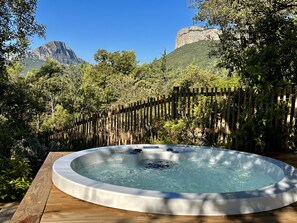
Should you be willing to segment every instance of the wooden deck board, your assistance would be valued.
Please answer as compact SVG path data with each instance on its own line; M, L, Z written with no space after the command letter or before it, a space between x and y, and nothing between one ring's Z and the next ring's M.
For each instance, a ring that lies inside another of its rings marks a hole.
M90 223L95 222L128 223L169 223L176 222L185 223L187 222L208 223L230 222L235 223L255 223L259 222L278 223L297 223L297 202L289 206L277 210L260 213L234 216L212 217L203 217L171 216L142 213L121 210L109 208L93 204L77 199L62 192L51 183L51 168L53 161L67 153L57 152L51 153L40 170L14 216L11 222L39 222L39 219L42 223L57 222L86 222ZM274 157L297 167L297 154L280 154Z
M28 222L32 223L39 222L43 214L47 201L49 195L51 190L52 180L51 182L52 172L52 165L55 160L68 153L49 153L45 161L38 172L26 194L22 201L18 207L15 213L10 221L11 223L16 222Z

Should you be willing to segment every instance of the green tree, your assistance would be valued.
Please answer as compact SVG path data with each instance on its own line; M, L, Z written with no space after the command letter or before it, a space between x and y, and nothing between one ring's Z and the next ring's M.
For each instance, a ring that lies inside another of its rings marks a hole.
M98 63L97 66L103 67L106 69L111 69L113 73L120 73L126 75L130 74L135 69L137 65L136 56L134 51L121 51L109 52L103 49L99 49L94 56L94 60Z
M63 72L63 85L63 89L60 94L59 99L64 108L68 110L70 114L83 113L82 107L83 101L81 88L82 84L83 69L84 65L80 65L72 64L73 65L66 66Z
M206 70L204 70L195 65L192 64L180 71L180 73L176 79L175 80L174 85L176 86L180 86L184 88L190 88L195 87L193 88L207 87L211 87L211 84L216 78L212 73Z
M40 36L44 36L44 26L36 24L34 17L35 17L36 1L28 0L21 1L15 0L4 0L0 2L0 77L0 116L4 117L8 125L15 123L19 123L18 127L23 125L20 123L24 123L22 119L26 118L28 113L26 109L29 109L30 96L27 91L26 87L23 82L23 78L19 74L20 70L22 69L19 64L12 64L13 59L23 55L29 44L29 37L30 37L36 34ZM11 67L7 67L8 63L13 65Z
M43 156L36 157L37 153L45 155L43 150L39 147L30 143L34 140L33 130L30 127L30 123L34 116L39 112L37 104L30 88L21 74L21 66L17 63L7 67L7 77L6 84L7 88L3 92L1 100L0 127L0 165L0 180L1 184L0 189L0 200L12 200L19 199L23 196L30 184L32 167L38 169L37 160Z
M297 26L296 19L297 7L296 0L261 0L257 1L249 0L244 1L226 0L192 0L192 6L198 8L198 12L193 19L203 21L209 26L219 27L221 31L220 40L216 54L220 56L220 65L228 69L233 73L238 73L245 82L252 86L281 86L287 84L297 84Z
M29 45L29 38L37 34L38 36L43 37L45 33L45 27L36 23L35 19L35 15L37 0L1 0L0 3L0 68L0 72L2 75L5 70L5 63L12 58L16 58L24 54Z
M107 78L109 77L110 72L106 70L105 71L100 69L96 66L89 64L85 64L82 69L82 84L80 88L82 100L81 109L82 112L86 114L97 112L107 101L106 97L108 97L105 90L108 82Z
M95 112L94 109L98 110L107 106L110 106L110 104L116 102L123 94L122 89L126 87L130 87L131 79L133 79L134 71L137 67L137 63L135 53L134 51L123 51L109 52L105 50L101 49L96 52L94 56L95 61L98 63L93 66L89 65L85 66L85 71L83 75L83 79L82 88L85 101L91 101L89 108L91 112Z
M12 63L12 62L19 57L23 56L29 44L29 38L35 35L43 37L45 33L45 27L36 23L35 18L35 13L37 2L36 0L25 0L21 1L17 0L1 0L0 3L0 99L0 129L1 133L0 142L0 154L10 157L10 151L12 144L8 142L13 142L19 138L30 133L30 129L28 128L28 123L35 111L35 101L32 97L29 87L25 83L24 78L20 75L21 65Z
M166 49L165 49L162 55L161 60L161 67L160 68L161 72L166 73L167 69L167 54Z
M51 115L42 114L44 115L43 120L43 122L40 128L44 131L56 130L60 130L62 129L66 126L72 121L73 121L73 118L69 112L59 104L55 106L54 111Z
M28 151L32 151L27 139L32 138L33 134L29 124L33 117L37 112L36 102L30 89L21 73L22 68L19 64L14 63L16 59L21 58L25 53L30 43L29 38L35 35L42 37L45 33L45 27L36 23L35 18L35 13L37 0L1 0L0 3L0 180L1 184L0 189L0 200L9 200L20 199L24 194L30 184L31 178L31 168L28 159L30 155ZM18 152L23 151L19 143L20 141L24 142L27 152L25 156L23 152L20 158ZM32 165L38 163L30 160Z
M57 103L59 103L59 97L64 87L63 78L62 80L64 67L59 63L53 60L48 59L45 64L38 70L34 70L28 73L26 79L27 83L31 86L31 88L34 93L35 97L38 98L41 105L48 113L52 114Z
M3 93L0 101L1 105L0 112L1 110L0 117L0 128L2 128L4 136L9 136L13 142L14 141L31 134L30 123L34 115L38 113L39 109L38 104L30 87L26 82L25 79L21 73L21 66L17 63L7 67L7 74L6 89ZM10 140L6 140L2 141L0 144L4 145L2 149L0 145L0 153L3 152L9 156L11 147L5 146Z
M83 81L83 65L71 65L67 67L53 60L48 59L43 67L38 70L31 70L26 77L26 82L30 87L32 93L37 102L40 111L36 114L31 122L31 126L38 132L48 130L53 127L62 129L61 128L68 124L81 113L87 113L94 112L89 110L92 105L88 105L87 109L85 105L95 98L95 95L88 95L85 97L83 89L84 86ZM59 115L66 111L68 115Z

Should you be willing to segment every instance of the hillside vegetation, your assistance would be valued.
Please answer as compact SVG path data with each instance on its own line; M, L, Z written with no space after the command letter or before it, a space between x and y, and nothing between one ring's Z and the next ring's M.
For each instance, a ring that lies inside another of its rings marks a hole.
M197 66L205 69L212 70L215 66L216 62L216 58L209 55L213 44L209 41L199 41L199 42L188 44L181 47L175 50L167 55L167 63L168 67L177 68L184 68L188 66L189 64L193 64L197 65Z
M24 69L22 73L25 75L26 75L28 71L30 71L35 68L35 69L39 69L43 66L44 66L46 62L38 59L28 58L26 58L22 60L21 63L24 67Z

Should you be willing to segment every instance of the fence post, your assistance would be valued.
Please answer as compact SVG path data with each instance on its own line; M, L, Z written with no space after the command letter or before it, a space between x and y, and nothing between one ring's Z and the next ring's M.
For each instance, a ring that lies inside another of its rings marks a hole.
M94 115L93 113L92 122L92 132L93 134L92 139L93 143L92 141L92 147L94 147L98 146L97 143L96 139L97 137L97 125L98 115L96 112Z
M175 119L177 118L178 111L176 110L178 110L177 107L179 99L179 87L174 87L172 95L172 118Z

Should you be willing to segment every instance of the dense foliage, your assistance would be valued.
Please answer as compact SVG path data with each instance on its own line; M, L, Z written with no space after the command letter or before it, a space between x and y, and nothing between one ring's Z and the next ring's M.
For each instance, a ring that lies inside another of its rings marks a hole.
M198 12L194 19L204 21L210 26L219 27L221 31L220 40L216 53L220 58L221 65L231 71L239 74L245 82L251 86L283 86L289 84L297 84L297 22L296 18L297 14L297 5L295 0L261 0L257 1L249 0L245 1L213 0L208 1L200 0L192 0L193 6L198 8Z
M185 68L173 69L166 64L166 53L161 57L162 63L156 63L137 65L134 51L110 52L101 49L97 51L94 57L97 63L93 65L91 64L64 66L53 60L48 60L43 67L30 71L25 78L18 77L24 82L24 86L28 86L28 90L35 101L36 105L30 125L36 132L41 132L56 129L61 129L78 117L82 114L90 114L99 112L111 106L126 105L130 103L147 99L149 97L165 96L170 94L172 90L172 86L197 87L233 87L238 86L238 79L233 77L231 78L226 75L219 76L194 65L190 65Z
M31 168L28 159L19 159L21 158L8 159L4 158L0 164L1 173L0 176L0 201L3 200L17 200L22 198L30 185L31 179L32 181L31 174Z
M5 65L8 59L15 58L24 54L30 43L28 38L34 35L44 36L44 26L37 24L35 20L35 15L37 0L1 0L0 3L0 64L0 68L1 74L5 69Z
M37 24L35 20L36 0L1 0L0 3L0 99L0 183L0 200L9 200L20 199L26 191L30 183L31 175L31 167L29 161L33 162L38 155L30 152L35 151L28 142L34 140L34 134L29 125L33 118L41 109L34 97L29 86L25 83L24 78L20 75L21 67L17 64L12 65L12 62L19 57L23 56L29 44L29 38L35 35L44 36L44 26ZM39 153L38 160L42 157Z
M179 97L178 102L177 117L172 119L165 117L156 120L153 126L153 130L157 132L156 137L152 142L175 144L201 144L222 147L251 152L263 153L267 152L296 151L297 147L297 130L295 120L297 115L293 115L296 109L294 105L296 98L296 92L295 88L287 87L289 88L271 88L260 91L254 88L238 89L234 91L225 91L206 96L201 95L193 100L192 108L194 108L192 114L186 113L188 108L186 97ZM181 95L187 95L187 88L181 90Z

